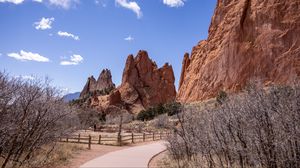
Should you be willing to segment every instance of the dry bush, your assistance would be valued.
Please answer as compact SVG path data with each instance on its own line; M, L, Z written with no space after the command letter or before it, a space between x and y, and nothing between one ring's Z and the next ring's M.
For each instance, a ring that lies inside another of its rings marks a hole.
M251 84L242 94L230 96L222 105L215 108L210 108L200 111L196 108L191 108L185 109L183 113L177 115L179 125L174 128L174 134L168 138L169 144L168 148L170 155L176 162L178 167L188 167L192 162L192 167L230 167L266 167L270 168L289 167L300 167L300 89L299 85L291 86L274 86L264 89L258 84Z
M9 164L13 167L19 167L26 165L37 166L31 164L39 164L33 161L33 158L42 150L43 146L51 144L54 145L54 143L60 136L68 134L73 131L76 127L78 119L76 115L74 115L74 109L68 105L64 103L60 97L60 92L56 89L50 86L48 80L43 81L37 81L29 80L25 81L20 79L10 78L7 74L0 72L0 146L1 168L6 168ZM52 152L52 148L45 152L45 158Z
M153 126L158 129L167 128L169 128L170 125L168 116L165 114L161 115L158 115L160 116L156 117L152 123Z
M122 117L122 122L123 124L130 123L132 120L133 122L134 117L133 114L128 113L130 112L124 111L123 112L119 112L121 113L117 115L115 114L107 114L105 118L106 118L106 124L119 124L120 120L120 117Z
M91 128L95 125L102 125L105 121L105 116L104 112L95 110L95 109L84 107L76 106L78 118L79 118L81 128L87 130L85 129Z

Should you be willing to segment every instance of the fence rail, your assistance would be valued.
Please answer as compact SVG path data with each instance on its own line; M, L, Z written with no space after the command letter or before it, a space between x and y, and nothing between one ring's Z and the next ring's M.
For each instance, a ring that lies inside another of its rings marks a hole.
M169 132L156 132L158 133L152 132L154 133L133 133L125 135L121 135L118 139L118 136L111 136L105 135L107 136L102 135L94 136L89 135L87 136L83 136L79 133L78 136L73 135L71 136L63 137L59 138L59 142L71 143L86 144L88 145L88 149L91 149L91 145L93 144L104 145L118 145L120 146L125 145L129 143L135 143L140 142L153 141L160 140L166 138L169 134Z

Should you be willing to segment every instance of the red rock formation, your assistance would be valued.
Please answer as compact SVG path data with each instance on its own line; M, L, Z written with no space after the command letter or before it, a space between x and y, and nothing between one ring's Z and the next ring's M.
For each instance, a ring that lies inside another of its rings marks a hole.
M133 55L129 55L127 59L122 78L122 84L117 88L111 91L109 95L104 95L90 94L88 98L89 106L101 110L105 111L112 106L117 106L127 110L133 113L137 113L144 109L149 107L174 101L176 97L176 91L174 83L175 81L174 75L172 67L166 63L162 68L158 68L155 62L154 62L148 57L148 53L145 51L140 51L135 58ZM81 94L81 95L85 96L89 93L104 87L100 87L99 80L103 84L105 88L112 85L110 71L106 70L104 74L103 70L99 77L97 83L93 77L90 77Z
M177 99L183 102L189 102L202 100L216 96L220 90L231 91L237 91L244 87L249 80L258 78L267 83L287 84L300 75L300 0L294 0L218 0L214 15L210 26L208 39L200 42L193 48L190 59L185 55L182 69L179 92Z
M80 95L81 98L85 97L83 96L88 96L88 94L91 94L96 95L94 94L96 91L109 92L111 89L112 91L115 87L115 85L112 81L112 76L110 70L106 69L104 69L100 74L97 81L95 79L93 76L89 77L86 84L83 89Z
M103 69L99 76L97 80L97 83L96 90L101 90L115 88L115 84L112 82L112 78L111 71L108 69Z
M117 89L120 91L122 100L130 109L130 111L139 112L139 110L163 103L174 101L176 96L176 91L174 83L175 80L173 72L172 66L165 64L162 68L157 68L157 64L148 57L148 53L145 51L139 51L136 57L134 59L133 55L129 55L127 59L123 74L121 86Z
M94 77L92 76L90 77L89 77L83 89L80 94L80 98L84 97L86 95L90 92L95 90L96 86L96 82L97 83Z
M183 82L185 78L185 74L188 67L190 63L189 54L187 53L185 53L184 58L182 64L182 68L179 84L179 89L183 83Z

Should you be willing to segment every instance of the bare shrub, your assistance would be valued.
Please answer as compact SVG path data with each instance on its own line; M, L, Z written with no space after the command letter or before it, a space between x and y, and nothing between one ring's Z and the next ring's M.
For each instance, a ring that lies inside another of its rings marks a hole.
M250 84L245 91L238 95L232 95L220 106L213 108L206 108L200 111L196 108L190 107L186 109L177 116L179 123L178 127L174 127L174 134L168 138L169 144L168 148L172 158L176 160L178 167L187 167L189 164L184 163L193 163L193 168L196 164L198 167L267 167L271 168L280 167L300 167L300 150L299 146L300 140L300 89L299 85L291 86L274 86L264 89L260 84Z
M20 167L24 165L29 165L30 167L37 166L32 164L37 162L32 162L32 158L42 150L43 145L52 145L54 148L55 142L60 136L65 135L73 131L76 127L78 119L74 113L74 109L63 102L60 96L60 92L56 89L50 86L48 80L43 81L35 81L29 80L25 81L18 79L10 78L7 74L0 72L0 147L1 167L4 168L10 165L13 167ZM45 158L46 160L48 154L52 151L52 147L46 153Z
M133 114L128 113L130 112L124 111L120 111L119 113L121 114L107 114L106 117L106 124L119 124L120 122L120 118L122 115L122 123L126 124L127 123L131 123L129 122L133 121L134 117Z
M95 110L95 109L90 108L86 107L82 107L76 106L78 118L79 118L80 124L83 129L86 129L94 126L95 125L97 126L103 124L105 121L105 116L104 112Z
M160 115L153 121L153 125L154 127L159 129L160 128L168 128L169 126L169 120L167 115L165 114L161 115Z

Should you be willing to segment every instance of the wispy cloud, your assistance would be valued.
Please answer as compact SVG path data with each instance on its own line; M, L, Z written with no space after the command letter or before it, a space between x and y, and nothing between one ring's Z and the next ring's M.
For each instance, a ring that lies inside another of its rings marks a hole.
M180 7L184 6L186 0L163 0L163 3L168 6L171 7Z
M96 5L101 5L103 7L107 7L107 4L101 0L96 0L94 1Z
M49 18L44 18L44 17L39 21L34 23L35 27L35 29L40 30L44 30L53 28L51 26L54 20L54 19L53 17Z
M61 60L60 65L77 65L83 61L83 57L79 55L73 54L75 55L73 55L69 58L71 59L66 61L62 61Z
M50 5L52 5L63 8L64 9L68 9L73 5L79 2L79 0L49 0Z
M65 9L68 9L76 4L80 2L80 0L31 0L31 1L35 2L48 4L54 6ZM12 3L18 5L18 4L22 4L25 0L0 0L0 3Z
M42 3L44 1L42 0L32 0L35 2Z
M37 78L32 75L18 75L20 76L15 76L15 78L20 78L24 80L34 80Z
M75 40L79 40L79 36L77 36L71 33L60 31L59 30L57 34L62 37L69 37L74 39Z
M0 3L6 3L4 2L11 3L16 4L16 5L20 4L24 2L24 0L0 0Z
M135 14L136 12L137 18L141 18L142 16L141 8L140 7L137 3L138 2L133 1L121 0L115 0L116 4L120 5L120 6L130 10L134 12Z
M21 50L20 53L8 53L7 56L11 57L17 60L24 61L30 61L45 62L49 62L50 60L48 58L36 53L28 52Z
M130 34L128 37L124 38L124 40L129 41L133 41L134 39Z

